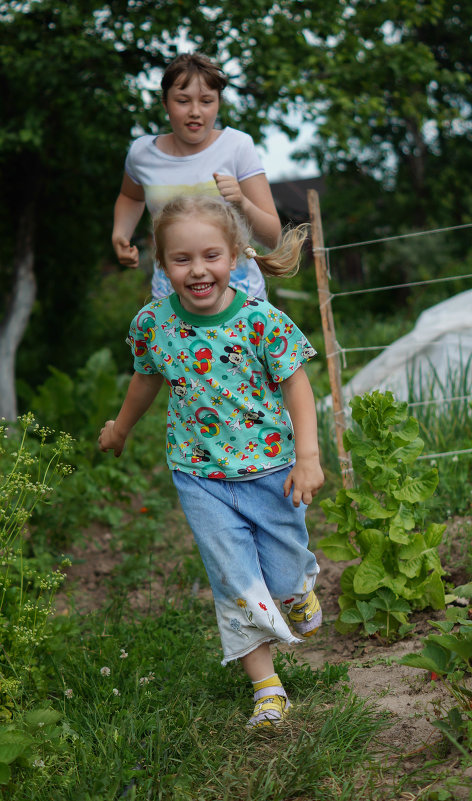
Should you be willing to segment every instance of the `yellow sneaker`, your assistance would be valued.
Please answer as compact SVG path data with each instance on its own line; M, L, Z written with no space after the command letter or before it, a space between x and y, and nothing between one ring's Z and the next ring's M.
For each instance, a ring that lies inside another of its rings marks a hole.
M284 719L291 705L288 699L279 677L276 675L262 681L254 683L254 697L255 705L253 713L247 724L248 728L277 725Z
M318 630L322 621L322 612L319 601L312 589L305 600L293 605L288 615L288 618L292 627L297 633L306 638L315 634Z

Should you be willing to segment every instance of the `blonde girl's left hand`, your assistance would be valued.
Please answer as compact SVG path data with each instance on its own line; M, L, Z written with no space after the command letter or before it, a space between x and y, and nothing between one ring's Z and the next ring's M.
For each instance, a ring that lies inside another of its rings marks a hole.
M293 488L292 502L295 507L299 507L300 502L309 505L325 481L324 474L319 461L312 458L302 458L296 460L295 464L285 481L283 486L284 492L284 496L288 497Z
M119 457L123 450L126 439L119 435L115 428L115 420L108 420L101 430L98 440L99 447L102 452L105 452L113 449L115 457Z
M228 202L230 202L238 206L241 206L243 201L243 195L239 183L235 177L230 175L225 175L214 173L213 176L214 178L221 196Z

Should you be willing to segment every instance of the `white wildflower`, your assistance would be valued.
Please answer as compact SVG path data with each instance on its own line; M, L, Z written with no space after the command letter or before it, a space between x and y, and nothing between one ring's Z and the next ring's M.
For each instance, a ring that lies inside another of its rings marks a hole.
M100 669L100 674L103 676L110 676L111 672L110 668L106 666L105 666Z
M122 659L126 659L128 656L128 654L123 647L122 649L121 647L120 652L120 658Z
M41 759L36 759L33 763L33 767L44 768L45 766L45 762Z
M64 693L65 697L69 699L73 697L73 690L70 688L69 688L64 691Z
M113 693L115 696L119 696L120 694L119 690L117 688L113 688Z

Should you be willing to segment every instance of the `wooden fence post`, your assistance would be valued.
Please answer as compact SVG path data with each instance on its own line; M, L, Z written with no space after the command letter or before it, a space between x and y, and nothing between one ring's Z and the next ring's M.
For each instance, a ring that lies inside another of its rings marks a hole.
M327 362L332 399L338 454L341 470L343 485L347 489L353 486L352 467L350 457L345 450L343 442L343 433L346 427L342 389L340 361L332 311L331 298L325 254L323 233L318 193L310 188L307 192L312 234L312 241L320 308L322 326L326 350Z

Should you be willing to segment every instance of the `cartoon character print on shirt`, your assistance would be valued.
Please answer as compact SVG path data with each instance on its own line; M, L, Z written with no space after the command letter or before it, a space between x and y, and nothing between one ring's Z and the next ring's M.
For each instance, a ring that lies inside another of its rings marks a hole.
M252 371L251 376L249 382L252 388L252 397L262 400L264 399L266 392L264 387L264 383L262 379L262 371Z
M243 468L238 469L238 471L237 471L239 475L244 475L248 473L254 472L258 472L259 469L254 465L250 465Z
M259 312L254 312L248 316L248 322L250 327L249 336L249 340L253 346L257 347L260 343L264 334L265 328L265 323L266 319L264 315Z
M156 318L154 313L147 308L139 313L136 319L136 325L137 331L141 331L148 344L154 341L155 337Z
M310 359L316 355L316 350L311 346L307 344L306 346L302 348L302 357L306 360Z
M195 372L200 375L204 375L210 372L215 359L212 351L207 342L198 340L192 342L189 349L191 354L196 358L192 363L192 366Z
M185 399L188 391L188 385L185 378L182 376L177 379L171 379L168 383L171 391L178 399L177 404L179 407L183 407L185 403Z
M227 474L220 469L211 469L206 466L202 466L197 473L205 478L212 479L225 479Z
M249 409L243 412L243 416L244 424L247 429L251 428L255 425L262 424L262 418L264 417L264 413L260 411L255 412L255 411Z
M243 304L242 308L247 308L248 306L252 306L256 307L260 305L260 301L254 297L248 296Z
M192 448L192 452L191 461L194 464L198 464L202 462L210 462L210 453L207 449L203 448L200 443L196 443Z
M235 345L231 346L225 346L224 348L225 354L219 357L221 362L231 365L227 370L234 375L240 370L240 367L244 360L243 349L240 345Z
M281 434L277 429L265 427L258 431L258 440L264 445L263 450L264 454L270 458L278 457L282 451L282 439Z
M191 324L183 320L179 320L179 333L181 338L184 339L196 336L196 332L193 328Z
M166 448L169 457L177 446L177 442L174 433L168 425Z
M280 328L276 327L267 335L265 339L270 356L277 359L284 355L288 346L288 342L286 337L282 335Z
M219 416L217 412L214 408L204 407L200 407L195 414L197 421L201 425L200 432L205 438L210 438L216 436L220 433L220 429Z

